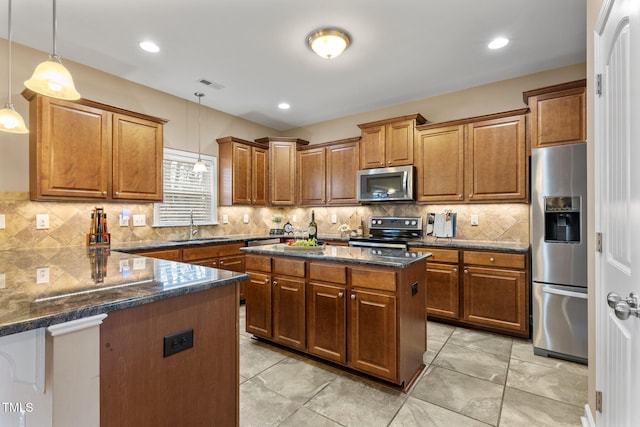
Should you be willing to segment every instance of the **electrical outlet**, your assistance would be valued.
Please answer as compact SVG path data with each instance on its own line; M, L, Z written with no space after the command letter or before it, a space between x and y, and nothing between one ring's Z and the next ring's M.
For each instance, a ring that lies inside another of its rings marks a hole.
M246 224L250 223L249 222L249 216L248 214L244 214L243 218L243 222Z
M331 218L331 222L332 224L336 224L337 222L337 216L336 214L332 214Z
M44 267L40 268L37 268L36 273L36 283L39 284L44 284L49 282L50 278L50 272L49 267Z
M40 230L45 229L50 229L49 216L48 214L37 214L36 217L36 229Z
M145 226L146 224L146 218L144 214L140 214L138 215L133 215L133 225L134 227L139 226Z
M146 259L142 257L137 257L133 259L133 270L142 270L146 268Z
M479 219L477 214L471 214L470 217L470 225L473 226L478 226L479 222Z
M292 217L292 222L295 222L293 223L297 222L297 215L294 214Z
M223 214L222 217L222 223L224 224L228 224L229 221L228 216L227 214Z
M163 337L163 346L164 350L163 357L166 357L193 347L193 328L186 330L169 335Z
M6 225L5 220L5 216L4 214L0 214L0 229L5 229Z
M129 225L129 217L123 217L121 214L119 217L119 225L122 227L128 227Z
M6 274L4 273L0 273L0 289L5 289L6 287Z

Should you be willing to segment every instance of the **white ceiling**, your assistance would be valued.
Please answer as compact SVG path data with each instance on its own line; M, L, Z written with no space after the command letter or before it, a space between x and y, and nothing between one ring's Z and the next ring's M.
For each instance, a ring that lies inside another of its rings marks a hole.
M194 91L205 92L204 105L280 130L284 130L523 75L586 61L586 0L177 0L57 0L57 54L65 58L195 102ZM47 52L52 51L52 0L13 0L13 41ZM337 59L325 60L312 53L305 44L305 38L311 31L326 26L336 26L348 30L353 40L351 47ZM495 52L487 49L488 42L498 34L511 39L506 48ZM0 36L7 38L7 0L0 3ZM152 38L162 51L154 55L140 50L138 42ZM198 82L203 78L221 85L221 90L207 87ZM276 105L283 101L291 103L291 110L281 112Z

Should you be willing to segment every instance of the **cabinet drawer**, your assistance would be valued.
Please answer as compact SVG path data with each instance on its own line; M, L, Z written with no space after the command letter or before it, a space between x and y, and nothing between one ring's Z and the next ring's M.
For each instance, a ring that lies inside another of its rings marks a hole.
M277 274L281 274L289 276L300 277L305 277L306 270L305 267L306 262L301 260L286 259L280 258L273 258L273 272Z
M252 271L271 272L271 258L267 256L263 256L250 254L247 254L245 262L247 271Z
M464 263L469 264L486 266L524 269L526 265L526 254L506 253L498 252L497 252L464 251Z
M353 287L357 287L375 289L396 292L396 272L388 269L362 268L358 267L356 268L351 268L351 283Z
M144 252L135 253L135 255L150 257L160 259L174 261L182 261L181 254L181 249L174 249L172 250L164 250Z
M440 249L428 247L411 247L409 250L419 252L428 252L432 254L432 258L428 258L427 262L434 262L455 263L459 263L459 251L456 249Z
M316 280L324 282L330 282L338 284L346 284L347 282L346 265L339 265L316 263L311 263L309 269L309 278L312 280Z
M234 244L212 245L207 246L191 247L183 249L183 260L187 261L217 257L227 255L232 255L241 254L240 248L244 246L243 242Z

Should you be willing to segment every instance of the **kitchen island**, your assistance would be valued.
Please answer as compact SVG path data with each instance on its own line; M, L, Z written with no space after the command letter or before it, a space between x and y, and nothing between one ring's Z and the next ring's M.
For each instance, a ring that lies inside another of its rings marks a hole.
M28 411L3 412L0 424L17 425L19 421L41 426L62 425L105 426L182 424L204 425L211 419L224 420L225 425L236 425L238 421L238 284L247 278L246 274L144 257L112 251L108 248L71 247L23 251L0 251L0 374L8 376L0 378L0 398ZM172 339L175 333L181 334L177 342Z
M300 249L281 244L241 248L247 253L246 266L250 278L246 288L246 330L257 337L286 346L408 389L424 368L423 356L426 349L426 319L424 310L426 295L425 277L427 253L396 250L334 246Z

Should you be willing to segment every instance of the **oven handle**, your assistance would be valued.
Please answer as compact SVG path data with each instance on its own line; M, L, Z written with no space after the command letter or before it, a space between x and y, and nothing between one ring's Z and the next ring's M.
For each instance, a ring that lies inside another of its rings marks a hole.
M545 293L551 294L571 297L583 299L587 299L588 298L587 293L575 292L557 289L555 289L548 287L542 287L542 292Z
M380 248L401 249L406 250L408 246L406 244L398 243L387 243L373 242L353 241L349 241L349 246L356 247Z

